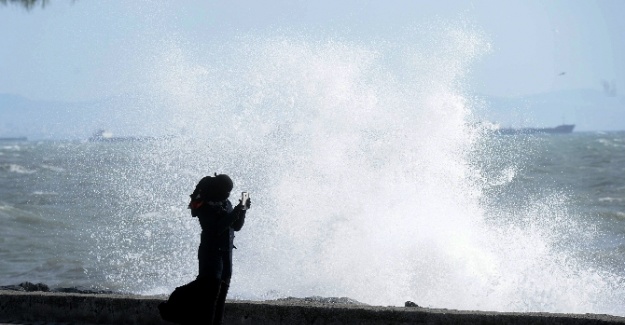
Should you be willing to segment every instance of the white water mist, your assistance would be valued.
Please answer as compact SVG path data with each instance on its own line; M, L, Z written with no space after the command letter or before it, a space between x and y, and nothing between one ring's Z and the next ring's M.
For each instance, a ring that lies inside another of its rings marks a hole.
M143 109L147 126L178 137L153 144L135 153L140 164L127 172L132 179L118 184L130 201L139 203L120 213L107 234L97 240L111 253L97 258L120 266L120 272L107 276L110 281L127 290L144 293L167 293L195 276L199 225L185 210L186 199L198 179L213 172L229 173L235 181L235 191L248 190L254 203L243 229L237 236L231 295L238 298L263 299L290 296L347 296L369 304L400 305L407 300L434 307L515 311L538 310L554 311L624 313L613 301L622 301L625 294L614 286L622 279L579 263L558 248L556 236L574 228L569 214L555 220L553 216L566 210L566 197L557 194L535 198L535 204L521 211L508 211L484 204L487 189L513 180L515 166L503 166L499 176L489 179L473 157L499 150L488 146L472 120L471 101L466 98L465 77L472 63L489 48L476 32L450 28L418 33L404 42L353 42L338 40L314 40L304 37L248 37L203 53L169 41L146 64L151 96ZM520 215L525 222L507 222L509 214ZM137 208L144 213L139 217L132 215Z

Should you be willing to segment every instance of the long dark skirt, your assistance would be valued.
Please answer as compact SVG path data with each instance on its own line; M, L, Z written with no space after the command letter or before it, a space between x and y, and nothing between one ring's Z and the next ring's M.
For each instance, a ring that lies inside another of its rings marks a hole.
M228 250L203 250L201 246L198 253L199 265L199 274L197 279L185 285L176 288L167 301L159 305L159 309L162 319L179 324L222 324L225 308L225 302L229 288L231 273L232 275L232 252Z

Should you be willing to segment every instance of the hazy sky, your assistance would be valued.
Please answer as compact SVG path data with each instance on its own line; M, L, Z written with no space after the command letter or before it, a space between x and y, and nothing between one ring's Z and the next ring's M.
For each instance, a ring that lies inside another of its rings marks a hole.
M176 37L186 42L217 42L243 35L270 33L277 30L300 31L339 36L345 39L364 40L371 38L385 39L430 20L463 21L481 31L492 47L491 51L473 66L470 89L478 93L500 96L517 96L561 89L588 88L601 89L600 80L615 80L618 86L625 84L625 1L607 0L504 1L500 0L408 1L251 1L132 1L52 0L45 8L35 8L29 11L17 5L0 6L0 93L10 93L33 99L52 100L90 100L133 91L131 62L141 61L142 57L129 57L129 53L146 53L138 49L157 37Z

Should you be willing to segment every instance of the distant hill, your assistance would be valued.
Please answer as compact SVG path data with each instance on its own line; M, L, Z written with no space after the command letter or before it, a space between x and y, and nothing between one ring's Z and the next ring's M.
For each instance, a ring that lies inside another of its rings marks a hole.
M68 136L76 131L68 131L75 127L79 128L85 121L77 121L81 112L80 108L82 104L51 101L34 101L18 96L7 94L0 94L0 136L27 136L30 138L63 138Z
M9 94L0 94L0 137L18 137L25 136L31 139L86 139L97 130L103 129L111 131L115 136L159 136L177 134L184 125L173 125L169 119L172 114L163 108L164 104L157 99L148 95L135 95L121 96L89 102L38 101ZM587 89L552 92L516 98L507 98L487 96L475 96L473 109L475 120L497 123L503 127L552 127L564 123L576 125L575 131L600 131L625 130L625 97L609 96L603 91Z
M479 118L493 122L505 127L550 127L565 123L577 125L575 131L606 131L625 130L625 98L620 96L608 96L604 91L589 89L580 89L576 90L566 90L513 98L509 98L482 96L477 96L482 105L476 110Z
M31 139L86 139L99 129L107 129L120 136L138 136L153 135L145 112L153 107L146 108L145 103L132 96L109 98L97 101L87 102L37 101L9 94L0 94L0 137L14 137L25 136Z

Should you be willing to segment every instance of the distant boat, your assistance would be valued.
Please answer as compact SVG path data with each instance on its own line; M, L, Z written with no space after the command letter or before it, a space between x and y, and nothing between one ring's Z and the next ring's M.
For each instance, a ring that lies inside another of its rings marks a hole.
M90 142L111 142L134 141L138 141L151 140L154 138L148 137L115 137L111 132L104 130L99 130L93 134L88 140Z
M144 136L140 137L136 136L125 136L123 137L115 136L109 131L101 129L96 132L90 137L87 140L90 142L116 142L139 141L165 140L170 139L175 137L172 136L164 136L158 137Z
M0 141L27 141L27 137L0 137Z
M515 135L538 134L567 134L572 133L575 126L574 124L564 124L551 128L501 128L494 131L498 134L507 135Z

